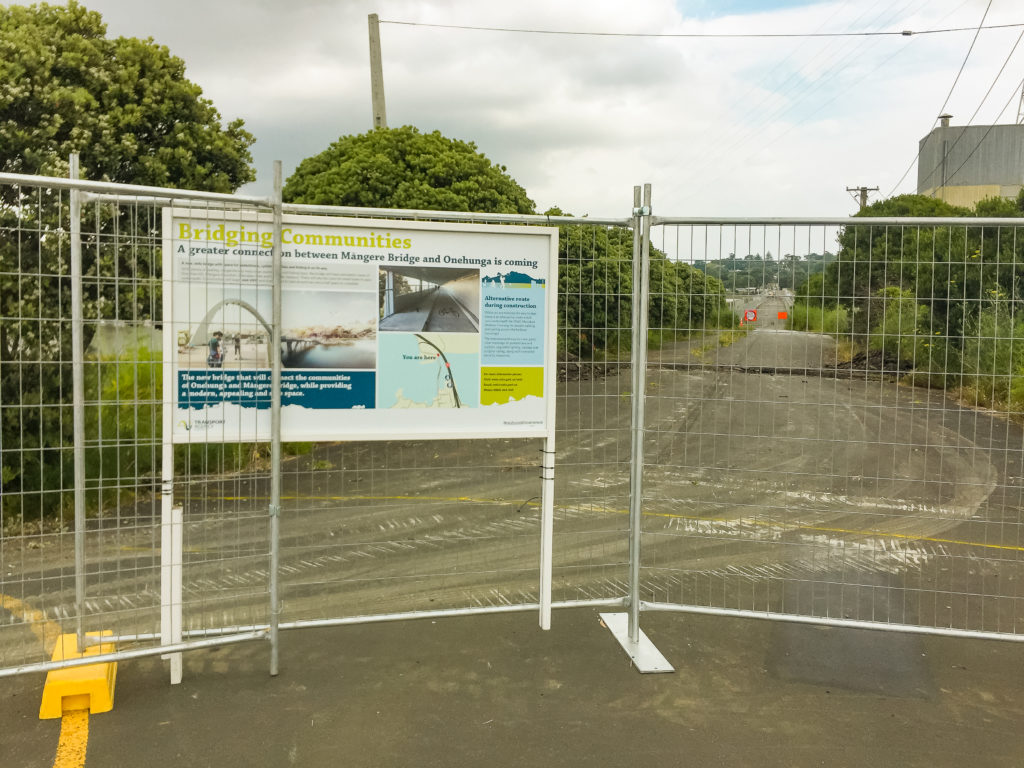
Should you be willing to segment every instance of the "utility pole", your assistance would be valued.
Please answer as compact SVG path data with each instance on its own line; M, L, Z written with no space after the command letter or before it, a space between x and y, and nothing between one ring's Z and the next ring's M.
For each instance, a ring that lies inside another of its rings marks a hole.
M863 210L867 205L867 194L871 191L879 191L879 187L869 188L865 186L859 187L846 187L846 191L859 193L859 202L860 210Z
M387 129L386 114L379 27L379 18L377 14L368 15L369 37L371 89L373 120L372 128L377 129Z

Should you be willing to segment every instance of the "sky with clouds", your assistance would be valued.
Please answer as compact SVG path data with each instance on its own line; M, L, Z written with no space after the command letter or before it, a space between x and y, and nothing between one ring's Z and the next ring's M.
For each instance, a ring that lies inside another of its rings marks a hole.
M474 142L492 161L506 166L542 211L555 205L574 214L628 216L634 184L652 183L655 213L668 216L845 216L857 209L846 186L881 187L880 195L916 191L916 166L899 182L916 157L918 142L933 126L971 44L972 31L906 36L810 37L638 37L537 34L437 28L427 24L596 32L716 35L924 30L978 26L989 0L853 0L838 2L795 0L521 0L499 3L470 0L243 0L152 2L136 0L84 0L85 6L102 13L110 34L153 38L186 62L188 78L199 84L227 121L240 116L257 139L252 151L259 179L242 191L269 193L273 159L282 160L286 178L303 158L320 152L340 136L365 132L371 125L367 14L379 14L388 121ZM1016 122L1024 67L1023 27L982 31L946 107L956 125ZM1024 6L1008 0L993 0L985 25L1024 23Z

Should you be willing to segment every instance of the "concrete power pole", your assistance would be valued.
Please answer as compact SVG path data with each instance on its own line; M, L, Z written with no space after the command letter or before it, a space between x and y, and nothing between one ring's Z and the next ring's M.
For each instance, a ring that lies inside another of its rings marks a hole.
M372 128L387 129L386 114L379 27L379 18L377 14L368 15L371 86L371 91L373 118Z
M859 193L859 205L861 211L867 206L867 195L869 191L879 191L879 187L869 188L865 186L859 187L847 187L845 191Z

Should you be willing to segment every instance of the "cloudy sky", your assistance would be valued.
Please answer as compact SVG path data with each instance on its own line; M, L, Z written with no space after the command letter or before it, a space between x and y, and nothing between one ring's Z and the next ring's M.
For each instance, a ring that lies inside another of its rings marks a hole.
M273 159L282 159L286 178L303 158L318 153L339 136L365 132L371 126L367 14L380 15L388 122L473 141L492 161L505 165L542 210L555 205L576 214L628 216L634 184L652 182L656 214L686 216L845 216L857 208L846 186L881 187L880 196L916 190L916 166L900 181L915 159L918 141L933 127L988 5L988 0L629 0L520 0L498 3L475 0L181 0L160 4L135 0L83 0L87 7L102 12L110 34L151 37L185 60L188 73L228 120L240 116L257 139L253 152L259 179L243 191L269 193ZM1024 26L982 31L946 107L955 125L1016 122L1024 67L1024 42L1014 50ZM970 31L902 36L722 38L714 35L921 31L970 26ZM447 29L423 25L455 25L607 33L690 34L696 37L642 37L566 35ZM1015 0L992 0L985 25L1024 23L1024 8Z

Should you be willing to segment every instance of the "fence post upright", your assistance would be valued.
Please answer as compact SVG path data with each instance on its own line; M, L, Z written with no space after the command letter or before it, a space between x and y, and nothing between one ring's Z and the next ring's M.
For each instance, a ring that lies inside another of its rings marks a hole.
M72 187L69 197L71 302L72 324L72 387L73 409L73 449L75 597L77 648L85 649L84 613L85 587L85 479L84 432L85 428L84 397L84 338L81 223L81 191ZM72 152L69 159L69 178L76 182L79 178L79 156L77 152Z
M270 608L269 637L271 645L270 676L277 676L279 649L278 644L280 607L278 574L279 554L281 483L281 295L283 202L282 193L282 161L276 160L273 167L274 178L273 205L272 287L271 402L271 497L269 510L270 522L269 591Z
M639 618L640 604L639 593L643 487L643 450L646 382L649 288L649 251L651 184L644 184L642 207L639 187L634 187L634 228L632 310L632 401L630 472L629 595L628 636L630 643L637 644L640 637Z
M163 318L162 341L162 366L161 497L160 551L160 644L165 647L180 644L183 638L182 580L183 576L183 508L174 504L175 450L173 434L176 383L173 374L173 356L177 347L175 339L176 333L172 319L174 315L174 259L171 255L170 232L172 215L170 207L164 207L162 215L162 240L163 262L161 281ZM169 680L172 685L181 684L183 676L183 659L181 651L160 655L169 662Z
M630 491L627 613L600 613L605 624L641 673L661 673L675 671L671 665L640 629L640 562L642 526L643 472L644 459L643 452L645 409L649 293L649 253L651 210L651 184L644 184L642 204L639 187L634 187L632 286L631 413Z

